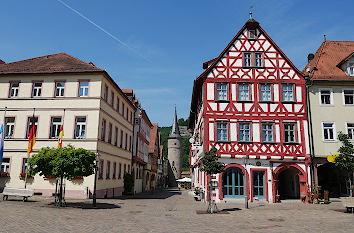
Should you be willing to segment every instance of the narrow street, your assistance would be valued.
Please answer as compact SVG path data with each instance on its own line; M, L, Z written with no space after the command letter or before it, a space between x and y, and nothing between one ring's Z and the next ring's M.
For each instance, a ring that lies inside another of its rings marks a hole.
M188 232L321 232L351 232L354 227L353 214L345 213L341 203L337 201L327 205L310 205L292 201L279 204L267 204L259 203L250 205L250 209L245 210L242 203L218 204L219 210L224 210L223 214L197 214L197 210L206 210L206 204L194 201L192 196L185 190L180 192L174 188L164 191L140 195L133 199L98 199L98 209L91 209L90 201L74 200L67 200L69 207L58 209L50 205L52 198L32 197L29 202L23 203L20 199L12 198L8 201L0 201L1 214L0 218L1 224L0 232L48 232L48 228L52 232Z

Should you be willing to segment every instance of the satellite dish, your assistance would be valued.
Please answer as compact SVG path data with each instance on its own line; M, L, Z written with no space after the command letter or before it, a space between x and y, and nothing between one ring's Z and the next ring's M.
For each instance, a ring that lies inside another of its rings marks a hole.
M195 141L193 137L189 139L189 141L192 145Z

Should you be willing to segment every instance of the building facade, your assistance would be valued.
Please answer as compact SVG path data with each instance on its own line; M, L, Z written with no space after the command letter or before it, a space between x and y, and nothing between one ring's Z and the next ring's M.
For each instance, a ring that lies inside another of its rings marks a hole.
M7 171L10 176L0 178L0 187L13 187L20 188L24 187L23 175L26 169L26 162L29 130L31 125L30 119L34 114L36 127L36 142L32 153L36 153L41 147L57 147L61 124L64 129L63 146L72 145L78 148L84 148L99 154L97 181L97 198L120 196L124 190L123 181L124 173L130 172L132 156L133 132L133 121L136 108L124 94L120 88L104 70L98 68L91 63L87 63L63 53L59 53L31 59L0 65L0 119L5 119L6 132L4 146L4 157L1 166L1 171ZM94 174L79 180L66 181L66 197L88 198L92 195L94 186ZM50 196L55 192L55 180L36 175L28 180L27 187L33 189L39 194Z
M316 186L320 186L324 189L328 190L331 196L349 195L349 187L346 183L346 174L331 163L326 160L328 156L337 154L341 143L338 139L338 133L341 132L347 134L351 141L354 142L354 41L324 41L315 54L309 54L309 63L305 68L304 72L308 77L308 90L309 100L308 105L311 138L311 145L314 167L314 178Z
M246 193L249 201L260 200L271 202L277 202L282 199L298 199L305 200L310 183L309 163L310 165L308 129L305 101L305 80L302 74L292 63L255 20L251 17L218 57L203 64L204 72L195 80L192 96L189 127L193 130L191 150L192 184L194 188L199 187L208 194L208 180L212 181L212 197L216 202L244 200ZM214 147L217 148L218 159L226 165L224 172L208 177L200 168L204 153Z

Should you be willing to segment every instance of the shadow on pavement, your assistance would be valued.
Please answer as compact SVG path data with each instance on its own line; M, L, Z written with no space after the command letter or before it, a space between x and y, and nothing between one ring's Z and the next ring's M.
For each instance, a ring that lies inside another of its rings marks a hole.
M223 211L228 211L232 212L233 211L238 211L242 209L238 208L227 208L225 209L220 210Z
M172 188L159 191L161 190L156 190L152 192L146 192L137 194L133 196L124 196L116 198L117 199L123 199L121 200L130 199L166 199L171 197L175 195L181 195L182 193L182 191L178 191L178 189L174 189Z
M65 207L59 207L62 208L70 208L87 209L112 209L121 208L121 206L115 204L107 203L96 203L96 207L93 206L92 202L88 203L82 202L66 202L67 206ZM57 208L54 204L54 202L51 203L47 205L50 207Z

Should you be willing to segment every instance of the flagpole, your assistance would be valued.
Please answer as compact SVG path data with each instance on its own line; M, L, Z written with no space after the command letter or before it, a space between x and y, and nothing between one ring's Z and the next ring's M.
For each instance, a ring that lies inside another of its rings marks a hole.
M0 152L1 150L0 159L0 166L1 166L3 158L4 142L5 133L6 129L6 123L5 125L6 115L7 107L5 106L3 121L2 127L3 125L2 136L0 146Z
M28 175L27 170L28 172L28 163L30 156L31 152L29 152L27 158L27 166L25 166L25 183L24 187L26 190L27 185L27 181ZM32 122L32 126L29 133L32 133L30 132L34 129L32 128L35 127L35 121L34 117L35 113L35 107L33 110ZM35 136L35 131L33 133ZM33 148L33 145L32 146Z
M61 136L59 135L58 143L58 147L61 148L62 148L64 133L63 131L63 134ZM62 126L61 126L63 129L64 132L64 122L66 109L64 107L64 111L62 121Z

